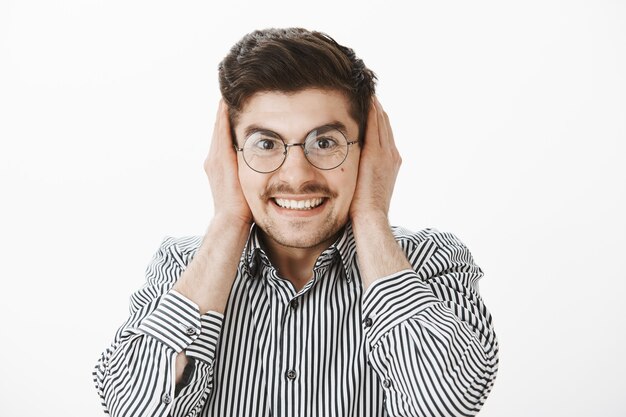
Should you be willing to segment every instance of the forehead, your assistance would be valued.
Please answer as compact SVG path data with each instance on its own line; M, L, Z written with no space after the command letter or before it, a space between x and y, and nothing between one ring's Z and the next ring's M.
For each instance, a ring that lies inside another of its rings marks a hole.
M292 93L278 92L265 92L257 93L247 100L238 118L235 130L238 136L250 126L259 126L288 137L301 135L317 127L336 122L340 122L345 125L349 133L356 134L358 130L358 125L349 114L349 102L343 93L333 90L307 89Z

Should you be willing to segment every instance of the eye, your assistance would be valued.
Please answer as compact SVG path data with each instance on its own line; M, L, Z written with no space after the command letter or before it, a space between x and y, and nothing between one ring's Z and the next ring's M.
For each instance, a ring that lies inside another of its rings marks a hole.
M257 142L257 147L258 147L264 150L270 150L274 149L275 145L275 144L272 140L268 139L263 139Z
M250 148L256 152L269 152L279 150L283 148L282 143L279 139L270 137L263 135L257 135L252 137L248 140L246 145Z
M328 136L321 136L323 137L318 137L315 139L314 146L317 149L326 151L334 149L338 144L337 140L335 138Z

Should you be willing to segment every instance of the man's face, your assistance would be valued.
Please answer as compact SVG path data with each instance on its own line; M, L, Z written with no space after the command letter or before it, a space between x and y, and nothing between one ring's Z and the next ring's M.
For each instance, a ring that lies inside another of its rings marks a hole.
M305 157L301 147L290 147L285 161L279 169L270 173L259 173L251 169L244 161L242 153L238 152L239 177L243 192L255 221L272 243L291 248L324 248L331 244L337 233L348 221L349 210L356 186L360 152L358 145L351 145L346 160L338 167L331 170L321 170L311 165ZM307 89L295 93L265 92L255 94L248 100L239 117L235 129L238 146L243 147L247 131L258 129L273 132L281 137L287 144L302 143L309 132L327 125L344 125L343 132L349 142L358 139L358 125L349 115L349 103L342 93L330 90ZM298 203L306 207L297 209Z

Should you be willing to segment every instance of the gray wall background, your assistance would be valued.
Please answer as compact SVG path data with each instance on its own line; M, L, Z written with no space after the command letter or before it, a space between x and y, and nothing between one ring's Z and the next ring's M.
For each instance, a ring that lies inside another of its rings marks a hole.
M499 378L480 415L486 417L623 416L626 366L624 252L626 248L625 198L626 75L626 3L619 1L566 1L324 2L264 2L62 1L1 1L0 6L0 253L2 263L0 415L7 416L100 416L101 408L91 380L91 368L127 314L129 294L143 284L143 271L164 235L202 234L211 216L212 200L202 168L219 96L215 66L244 32L271 26L302 26L324 31L353 48L379 76L379 96L390 117L403 160L390 216L392 222L414 230L428 226L456 233L469 247L486 273L480 289L492 314L501 346Z

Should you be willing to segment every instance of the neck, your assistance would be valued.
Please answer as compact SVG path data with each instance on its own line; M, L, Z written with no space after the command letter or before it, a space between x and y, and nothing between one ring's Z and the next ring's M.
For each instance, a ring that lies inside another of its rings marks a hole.
M328 239L312 247L303 248L284 246L264 233L260 233L261 243L265 247L268 257L278 272L279 276L291 282L297 292L301 290L312 277L314 265L320 254L334 243L341 232L341 231Z

